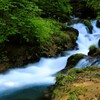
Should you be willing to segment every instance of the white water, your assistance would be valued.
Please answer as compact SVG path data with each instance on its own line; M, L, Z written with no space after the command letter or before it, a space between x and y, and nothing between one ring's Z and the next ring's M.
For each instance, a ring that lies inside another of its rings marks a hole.
M72 25L72 27L73 27L79 30L79 34L80 33L77 41L78 47L79 50L77 50L67 51L66 55L65 57L51 58L41 58L41 60L37 63L31 64L26 66L28 67L24 68L20 68L14 69L9 70L9 72L5 74L1 74L0 77L0 94L3 95L3 93L8 92L9 92L19 89L25 88L30 86L34 86L44 84L54 84L55 82L55 78L54 74L56 74L56 73L64 68L67 62L68 57L72 55L73 54L80 53L87 54L88 52L88 48L89 50L90 45L95 44L97 47L98 45L97 46L98 42L98 41L100 38L100 29L99 29L95 27L96 21L92 21L92 25L94 26L93 33L94 34L91 34L87 33L86 27L82 24L80 23Z
M95 59L92 58L91 60L83 59L81 59L78 63L78 65L77 63L75 67L78 68L82 67L80 68L85 67L93 65L92 64L96 66L100 66L100 57L97 63L96 61L97 61L96 57Z

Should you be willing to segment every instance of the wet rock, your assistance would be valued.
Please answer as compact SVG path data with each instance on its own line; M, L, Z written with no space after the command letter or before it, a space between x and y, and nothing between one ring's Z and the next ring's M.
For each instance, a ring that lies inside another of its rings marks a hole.
M100 40L99 38L98 45L100 49Z
M66 68L68 66L72 66L72 67L76 65L80 59L82 59L84 56L84 54L80 54L82 53L78 54L75 54L69 57L68 60Z
M100 57L100 48L98 48L94 45L92 45L89 49L88 55L94 57Z
M77 45L76 43L77 37L78 39L79 31L78 30L71 27L70 27L63 25L62 27L62 31L63 31L68 35L69 35L71 41L67 43L69 44L67 46L70 48L74 49ZM72 47L73 47L74 48L72 48Z
M89 33L92 33L93 27L90 21L86 20L84 22L85 27L86 26Z
M65 67L61 72L64 73L68 70L74 67L81 59L85 57L85 55L80 53L79 54L75 54L69 57L67 63Z
M77 37L79 35L79 31L78 30L71 27L66 26L68 25L63 25L62 28L63 31L65 31L70 34L70 33L74 32L72 33L75 34Z
M91 45L93 46L90 46L89 50L88 55L92 55L96 52L97 48L95 45Z
M96 25L99 29L100 27L100 20L98 19L96 23Z

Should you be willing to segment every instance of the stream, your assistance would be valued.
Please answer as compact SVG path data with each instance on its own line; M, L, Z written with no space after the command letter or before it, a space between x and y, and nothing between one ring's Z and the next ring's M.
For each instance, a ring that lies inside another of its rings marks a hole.
M96 25L96 21L91 21L91 22L93 26L93 34L89 34L87 29L85 25L81 23L74 24L71 26L79 31L79 35L77 40L76 42L78 45L77 50L66 51L66 52L65 56L56 58L41 58L41 60L39 62L27 65L27 67L23 68L10 69L7 73L3 74L0 74L0 100L39 100L38 97L42 95L45 90L46 90L48 86L52 85L56 82L55 78L55 74L64 68L67 62L68 57L69 57L74 54L78 53L82 53L86 55L89 51L89 47L92 45L96 45L98 48L98 42L100 38L100 28L97 28ZM75 66L78 67L85 67L89 65L90 63L91 62L87 62L83 59ZM100 62L99 62L95 65L100 66Z

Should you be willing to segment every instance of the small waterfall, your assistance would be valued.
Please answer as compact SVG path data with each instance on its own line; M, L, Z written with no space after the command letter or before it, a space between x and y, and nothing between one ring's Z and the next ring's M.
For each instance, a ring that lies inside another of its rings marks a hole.
M80 23L72 25L72 27L78 30L80 34L79 35L78 40L76 41L78 45L79 50L84 50L82 52L86 54L88 53L88 50L91 45L96 45L98 48L98 42L100 38L100 29L96 27L96 21L93 21L91 22L93 26L93 34L88 34L87 31L86 26L83 25L85 24Z
M81 59L75 67L78 68L83 68L89 66L100 66L100 58L94 58L90 59Z
M98 47L98 41L100 38L100 29L96 27L96 21L92 21L93 29L93 34L88 34L85 26L81 23L75 24L71 26L79 31L79 36L77 41L76 41L78 45L78 50L74 50L68 51L66 52L66 56L62 57L54 58L41 58L41 60L37 63L27 65L27 67L23 68L18 68L9 70L8 73L4 74L0 74L0 96L6 95L7 94L11 94L9 93L19 89L27 88L32 86L36 86L50 84L54 84L55 82L55 78L54 74L55 74L64 68L66 64L68 57L69 57L73 54L79 53L83 53L83 54L87 55L89 47L94 44ZM90 62L89 62L84 59L83 59L75 66L79 67L83 67L89 65ZM97 64L98 65L100 65L99 61Z

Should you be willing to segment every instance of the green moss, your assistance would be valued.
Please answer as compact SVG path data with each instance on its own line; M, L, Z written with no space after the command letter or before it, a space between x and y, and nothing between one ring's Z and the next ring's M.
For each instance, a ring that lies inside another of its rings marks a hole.
M90 27L92 25L90 21L86 20L88 21L85 21L84 24L88 27Z
M93 50L97 49L96 45L91 45L89 48L90 51Z
M73 68L69 70L68 71L66 74L61 74L61 73L58 75L57 82L56 82L54 90L55 90L55 95L53 95L55 99L51 99L54 100L61 100L62 98L66 98L66 100L80 100L78 99L82 97L79 96L83 96L84 98L84 100L85 100L86 96L91 96L88 94L92 94L92 91L94 96L96 95L94 95L95 93L91 90L92 88L92 84L90 83L93 83L95 87L93 87L95 92L97 93L99 91L95 84L97 84L98 86L99 82L98 84L100 77L100 67L96 66L89 66L85 68Z
M79 95L78 90L73 90L75 91L70 91L69 94L70 95L69 100L78 100L78 93Z
M90 21L86 20L84 22L85 27L86 25L89 31L89 33L92 33L93 27Z
M91 56L95 54L97 50L97 47L95 45L91 45L93 46L90 46L89 50L88 55L92 55Z
M100 70L100 67L96 66L86 66L88 67L82 69L85 71L95 71Z
M68 60L67 66L73 65L72 66L76 64L79 60L83 58L85 56L81 53L77 54L75 54L69 57Z
M60 90L56 89L53 91L53 95L55 95L59 93L59 91Z

